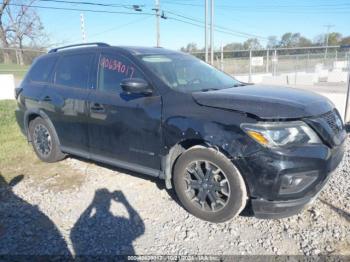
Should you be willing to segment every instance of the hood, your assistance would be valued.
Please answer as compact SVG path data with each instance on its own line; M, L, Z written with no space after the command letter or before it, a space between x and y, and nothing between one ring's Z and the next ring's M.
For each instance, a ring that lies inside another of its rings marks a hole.
M214 91L200 92L196 92L191 95L198 104L205 106L227 109L249 113L263 119L277 119L300 118L308 117L323 114L333 109L334 107L333 103L325 97L312 92L302 90L293 88L258 85L248 85Z

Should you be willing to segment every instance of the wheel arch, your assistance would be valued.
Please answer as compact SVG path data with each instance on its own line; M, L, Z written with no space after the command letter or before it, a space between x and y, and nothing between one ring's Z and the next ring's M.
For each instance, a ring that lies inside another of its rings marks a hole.
M58 139L57 133L55 128L51 120L45 112L41 110L37 109L33 109L33 110L27 110L24 116L24 123L25 133L27 137L28 142L31 142L31 138L29 132L29 126L30 122L34 120L35 118L40 117L44 119L52 130L56 133L55 135L57 136L58 141L59 143L59 137ZM60 146L60 143L59 144Z
M230 160L231 160L243 178L248 192L249 191L247 182L245 177L241 173L239 166L235 162L234 157L232 156L225 150L221 147L214 144L209 141L206 141L202 139L185 139L172 146L169 150L167 155L163 159L162 163L163 167L164 178L165 180L166 188L171 189L172 187L172 179L173 171L175 164L177 160L184 152L193 147L200 146L213 149L217 152L222 154Z

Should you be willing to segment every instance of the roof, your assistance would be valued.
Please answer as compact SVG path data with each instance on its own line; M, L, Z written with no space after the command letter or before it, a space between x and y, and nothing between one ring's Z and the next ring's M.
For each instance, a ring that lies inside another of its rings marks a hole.
M128 46L111 46L107 44L99 42L95 42L97 43L87 43L71 45L55 48L50 50L49 53L53 53L76 50L77 51L81 51L91 49L97 49L101 48L106 49L117 49L126 51L132 54L132 55L151 54L179 54L180 52L162 48L160 47L150 47Z
M178 54L181 52L158 47L147 47L129 46L117 46L115 47L123 49L127 51L128 51L134 55L149 54Z

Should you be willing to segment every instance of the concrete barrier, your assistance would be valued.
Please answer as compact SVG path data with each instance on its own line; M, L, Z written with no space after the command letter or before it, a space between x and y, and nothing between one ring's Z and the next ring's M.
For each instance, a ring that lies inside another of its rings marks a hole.
M328 82L336 83L341 82L347 82L348 74L347 72L336 70L333 71L328 73Z
M254 83L259 83L263 82L263 78L266 77L272 77L272 74L270 73L263 73L259 74L252 74L251 78L251 82ZM234 77L238 80L242 82L244 82L248 83L249 81L249 75L234 75Z
M0 100L9 99L15 99L14 94L15 84L15 80L13 75L11 74L0 74Z
M297 72L296 73L292 73L284 74L280 75L286 77L286 80L287 84L292 85L312 85L318 81L318 77L315 73Z
M287 85L287 80L286 76L264 76L262 79L262 83L264 84L279 85Z

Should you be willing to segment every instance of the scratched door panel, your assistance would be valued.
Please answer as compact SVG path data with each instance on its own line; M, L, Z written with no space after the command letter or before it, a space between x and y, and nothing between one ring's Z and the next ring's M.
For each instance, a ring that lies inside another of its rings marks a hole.
M161 97L155 93L151 95L133 94L126 94L119 85L123 79L132 77L145 78L140 71L132 62L125 57L117 54L110 53L100 55L98 66L97 88L90 93L89 100L89 127L90 149L91 154L105 157L111 159L120 160L134 164L138 164L155 169L160 169L160 159L159 154L161 139L160 121L161 121Z

